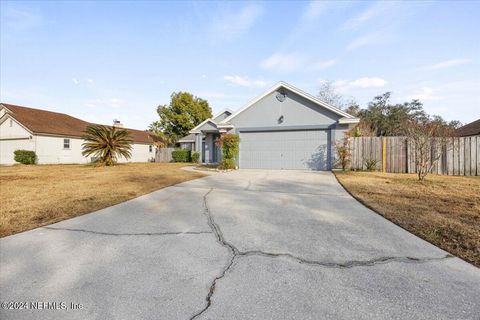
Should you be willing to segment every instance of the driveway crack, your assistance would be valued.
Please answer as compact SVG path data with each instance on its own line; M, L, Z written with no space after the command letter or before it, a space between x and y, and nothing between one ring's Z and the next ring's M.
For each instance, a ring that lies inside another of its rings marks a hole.
M157 232L135 233L116 233L96 231L83 229L69 228L44 227L41 229L54 230L80 232L95 234L101 235L118 236L158 236L171 235L194 234L211 234L211 231L201 231L167 232Z
M455 257L449 254L441 257L424 257L420 258L416 257L391 256L387 256L366 260L352 260L341 263L335 262L327 262L314 260L310 260L295 256L288 253L273 253L261 251L246 251L244 252L239 252L237 256L260 256L272 258L277 258L282 257L293 260L301 264L311 265L329 268L339 268L343 269L356 267L371 266L393 262L404 263L426 263L426 262L442 260Z
M384 264L393 262L404 263L425 263L431 261L437 261L455 257L449 254L441 257L424 257L420 258L416 257L400 256L387 256L366 260L352 260L341 263L335 262L329 262L314 260L310 260L295 256L289 253L272 253L259 250L241 251L225 239L219 225L215 221L209 207L207 197L215 188L212 188L203 196L204 214L207 218L208 224L216 238L217 242L222 246L226 248L230 251L230 257L227 263L218 276L215 277L211 283L208 293L205 299L206 303L203 309L194 314L189 320L195 319L208 310L212 303L212 298L214 294L217 282L224 277L233 265L237 257L256 256L261 256L271 258L286 258L294 261L298 263L327 268L339 268L343 269L366 266L373 266L379 264Z
M205 299L206 303L205 307L190 318L192 320L198 317L206 311L210 307L211 303L211 299L214 293L217 281L223 278L228 271L232 266L236 257L239 253L239 250L232 244L225 240L222 233L220 227L216 223L213 218L210 211L207 200L208 195L215 189L211 188L203 197L204 210L204 214L207 218L208 224L216 238L218 243L230 251L230 257L227 263L218 276L214 278L210 286L209 291Z

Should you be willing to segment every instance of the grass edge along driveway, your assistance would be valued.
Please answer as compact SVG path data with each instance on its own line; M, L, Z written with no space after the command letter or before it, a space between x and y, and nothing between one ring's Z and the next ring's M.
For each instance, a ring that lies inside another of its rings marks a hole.
M423 239L475 265L480 268L480 177L469 177L428 175L425 181L419 182L415 174L402 174L371 172L347 172L335 171L335 175L344 188L358 200L384 217Z
M110 167L97 167L90 165L27 165L0 166L0 197L2 201L0 208L0 236L2 237L50 224L114 205L150 192L185 181L203 177L203 173L181 170L185 163L133 163L129 164L120 164Z

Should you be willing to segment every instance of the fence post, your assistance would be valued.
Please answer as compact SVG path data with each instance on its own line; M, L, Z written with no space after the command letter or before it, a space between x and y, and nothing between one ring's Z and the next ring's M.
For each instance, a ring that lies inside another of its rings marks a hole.
M382 139L382 172L386 173L386 159L387 155L386 148L386 137L383 136Z

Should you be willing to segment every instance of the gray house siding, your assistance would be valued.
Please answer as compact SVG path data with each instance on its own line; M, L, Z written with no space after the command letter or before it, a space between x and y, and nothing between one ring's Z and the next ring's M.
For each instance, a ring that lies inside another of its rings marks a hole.
M217 128L214 123L208 122L207 121L204 125L199 128L199 130L204 131L217 131Z
M289 91L285 90L287 94L285 101L281 102L277 100L275 91L259 101L253 106L239 114L230 121L236 128L249 127L269 127L292 126L315 125L331 125L336 123L342 117L306 99ZM283 114L283 122L279 123L279 119Z
M240 168L298 169L330 170L334 159L334 145L335 137L343 135L343 131L348 129L348 125L337 125L341 116L310 101L288 90L282 90L286 95L285 101L281 102L276 97L278 91L270 94L239 114L230 121L235 127L234 132L240 135L240 151L238 164Z

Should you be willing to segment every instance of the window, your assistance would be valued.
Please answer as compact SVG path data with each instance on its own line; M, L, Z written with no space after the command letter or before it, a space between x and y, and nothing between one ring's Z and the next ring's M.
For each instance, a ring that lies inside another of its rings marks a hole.
M149 145L149 152L152 152L153 150L153 146L151 145Z
M66 149L70 149L70 139L64 139L63 142L63 148Z
M14 120L10 119L9 124L10 128L11 127L13 126L13 121Z

